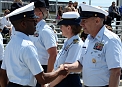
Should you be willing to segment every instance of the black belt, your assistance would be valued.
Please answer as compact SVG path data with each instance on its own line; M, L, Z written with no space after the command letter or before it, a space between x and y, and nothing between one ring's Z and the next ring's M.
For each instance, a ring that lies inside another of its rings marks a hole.
M87 87L110 87L107 85L105 86L84 86Z
M25 86L18 84L10 82L9 83L7 87L33 87L31 86Z

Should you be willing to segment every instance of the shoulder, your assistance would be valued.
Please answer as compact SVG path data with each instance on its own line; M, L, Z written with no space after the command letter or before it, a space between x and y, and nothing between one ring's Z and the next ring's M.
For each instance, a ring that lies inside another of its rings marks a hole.
M14 36L11 40L14 44L16 41L16 44L20 45L19 44L23 47L32 46L34 46L33 42L28 38L29 39L25 39L18 37L20 36Z
M118 35L108 30L105 30L104 34L106 38L107 41L109 41L109 43L121 43L121 41Z
M44 33L49 33L53 32L52 28L48 25L46 25L48 24L44 25L44 27L42 31Z

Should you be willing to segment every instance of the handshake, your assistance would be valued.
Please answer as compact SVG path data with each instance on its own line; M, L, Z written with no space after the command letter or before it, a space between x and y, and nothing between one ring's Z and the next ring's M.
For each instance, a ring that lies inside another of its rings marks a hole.
M58 77L56 79L49 83L42 86L40 87L53 87L59 83L69 74L69 70L68 69L67 64L61 64L57 70L56 70L57 73L58 71ZM55 71L54 71L54 72L55 72Z
M43 87L53 87L57 85L59 83L65 78L66 78L69 73L72 72L81 72L82 68L82 66L77 60L77 62L69 64L61 64L58 69L50 73L53 73L55 75L52 77L56 77L51 81L50 82L50 83L44 85Z
M67 76L69 72L67 65L68 64L61 64L57 70L59 69L59 75Z

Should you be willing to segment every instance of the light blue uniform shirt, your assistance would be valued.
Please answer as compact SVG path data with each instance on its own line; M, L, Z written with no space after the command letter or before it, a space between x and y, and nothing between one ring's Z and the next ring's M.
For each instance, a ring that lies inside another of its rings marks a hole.
M86 40L83 47L82 54L82 55L79 61L80 61L80 62L83 66L83 71L82 69L83 75L83 77L84 85L89 86L104 86L109 84L110 70L110 69L115 68L117 68L122 67L122 47L120 38L115 34L107 29L106 29L104 25L101 30L98 33L94 39L89 35Z
M0 61L3 60L4 53L4 49L3 40L2 34L0 32Z
M37 52L36 48L33 44L28 36L23 33L19 32L16 31L16 33L12 38L6 47L5 51L5 55L3 59L3 62L1 68L6 70L9 81L15 83L22 85L36 86L36 82L37 82L35 77L33 76L36 75L42 72L43 70L43 69L39 61Z
M79 59L81 55L81 51L82 53L81 49L82 51L83 42L79 36L77 35L74 36L69 39L65 39L67 40L65 41L63 46L59 53L58 53L55 64L54 65L54 69L56 70L61 64L68 63L73 63ZM78 40L76 42L72 41L74 40Z
M47 51L49 48L53 47L57 47L55 36L55 34L51 27L50 28L47 24L46 26L46 22L43 20L42 20L37 24L36 29L39 33L39 35L36 41L34 41L34 45L36 46L38 52L39 58L40 61L42 65L47 65L48 63L49 55Z

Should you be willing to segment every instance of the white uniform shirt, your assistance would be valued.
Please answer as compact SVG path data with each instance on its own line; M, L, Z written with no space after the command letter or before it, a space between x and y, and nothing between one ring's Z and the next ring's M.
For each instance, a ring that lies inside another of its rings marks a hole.
M15 31L16 31L13 25L12 24L11 36L11 38L14 34L15 36Z
M37 40L34 41L34 43L37 49L39 57L39 59L42 65L47 65L48 63L49 55L47 51L48 49L52 47L56 47L57 46L55 37L55 33L54 32L51 28L52 27L48 27L50 26L45 24L47 23L43 20L42 20L37 24L36 29L39 33L39 37L38 35Z
M122 47L120 38L115 34L107 29L106 29L104 25L101 30L98 33L94 39L89 35L84 44L82 51L82 55L79 61L80 61L80 62L83 66L83 71L82 69L83 77L84 85L89 86L104 86L109 84L110 71L109 70L113 68L115 68L122 67Z
M61 64L68 63L73 63L79 59L81 55L82 50L83 42L79 36L77 35L74 36L69 39L68 39L65 41L63 46L59 53L58 53L54 67L55 71ZM74 40L77 40L75 44Z
M11 27L11 22L10 22L8 17L8 21L5 16L1 19L2 29L5 27Z
M4 47L3 42L3 38L0 32L0 62L3 58L4 54Z
M36 80L34 76L35 75L36 75L43 71L43 69L38 59L38 56L36 48L33 44L28 36L23 33L19 32L16 31L16 33L12 38L8 44L5 50L5 55L3 59L3 62L1 68L6 70L9 81L15 83L22 85L24 85L35 86L37 81Z

